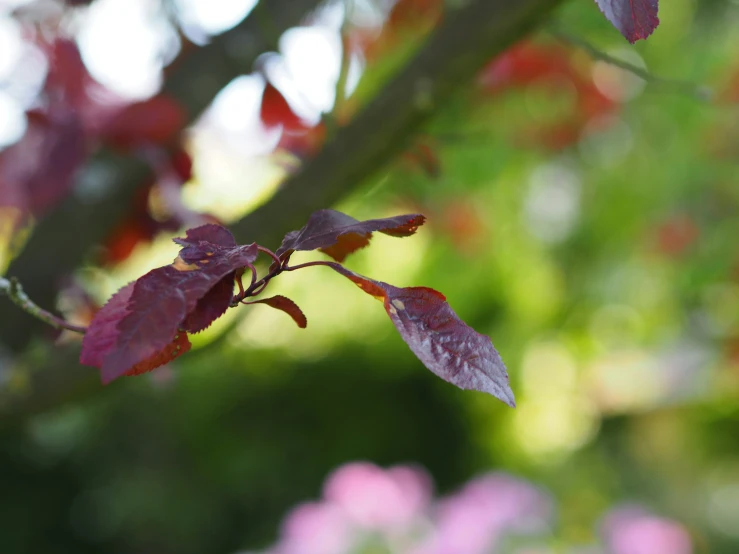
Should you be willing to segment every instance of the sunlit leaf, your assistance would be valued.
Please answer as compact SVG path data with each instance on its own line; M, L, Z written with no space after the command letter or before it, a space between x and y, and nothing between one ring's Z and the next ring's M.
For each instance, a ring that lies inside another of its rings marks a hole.
M231 234L225 229L215 225L207 225L189 230L185 238L176 241L184 247L173 264L153 270L119 292L96 315L83 342L81 361L100 368L103 381L108 382L126 373L139 364L160 354L182 332L197 332L207 327L229 307L226 298L233 281L234 271L254 262L258 254L257 245L237 246Z
M291 317L300 328L306 328L307 324L307 318L295 302L288 298L281 295L277 295L273 297L248 302L248 304L264 304L284 312Z
M102 140L117 148L126 149L142 145L167 145L174 142L186 124L186 114L184 108L175 100L169 96L162 94L150 99L128 105L117 111L103 126L100 132Z
M281 127L289 131L304 129L306 125L303 121L293 110L281 92L273 85L268 81L263 92L260 110L260 116L263 124L268 128Z
M334 210L327 209L317 211L312 214L307 223L302 229L288 233L277 251L277 255L284 259L290 256L293 251L307 251L319 249L339 262L343 261L349 254L368 245L373 232L378 231L391 236L404 237L414 234L418 227L424 223L425 217L419 214L402 215L389 218L369 220L360 222L349 216Z
M504 363L488 337L477 332L462 321L447 303L444 295L437 291L426 287L400 288L361 276L335 263L328 263L332 268L354 282L365 292L382 301L386 311L403 339L424 365L439 377L463 389L471 389L489 393L514 408L515 400Z

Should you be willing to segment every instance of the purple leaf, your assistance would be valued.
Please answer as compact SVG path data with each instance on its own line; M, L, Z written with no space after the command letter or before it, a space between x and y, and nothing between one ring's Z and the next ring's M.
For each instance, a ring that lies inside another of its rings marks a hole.
M82 364L98 367L103 365L106 352L114 347L119 334L117 326L123 316L128 313L128 303L133 293L135 283L131 283L118 291L95 316L95 325L89 328L83 339L83 347L80 360ZM150 371L172 360L188 351L191 346L187 337L186 333L177 333L173 340L148 358L142 360L130 368L124 375L134 375Z
M620 32L632 44L640 39L646 39L659 26L658 11L658 0L595 0L599 7L606 17Z
M404 237L412 235L425 222L425 216L418 214L401 215L389 218L369 220L361 222L338 211L326 209L314 212L302 229L288 233L276 253L283 260L289 257L293 251L307 251L319 249L340 263L351 253L368 245L373 232L378 231L391 236Z
M8 206L17 208L24 216L42 217L71 192L78 172L87 156L90 143L85 123L85 87L90 79L76 45L73 40L58 38L38 44L48 54L49 68L44 85L44 90L35 103L37 107L26 113L28 126L21 140L0 153L0 207Z
M236 240L228 229L219 225L213 224L206 224L186 231L186 237L173 239L174 242L184 247L190 246L197 247L201 242L213 244L224 247L233 247L237 246Z
M187 333L183 331L178 331L170 342L157 352L153 354L149 357L137 363L125 372L123 375L128 376L132 376L142 374L153 370L175 359L190 350L191 346Z
M37 112L28 112L28 127L21 140L0 153L0 207L8 206L18 208L22 213L42 217L71 191L75 183L75 177L87 154L86 138L83 127L76 114L61 110L49 114Z
M283 311L293 319L299 328L306 328L307 324L307 319L301 309L290 299L281 295L277 295L273 297L247 302L244 304L265 304L273 308Z
M137 368L139 364L158 356L172 346L177 351L185 348L185 342L179 338L183 331L197 332L207 327L228 308L232 295L234 271L256 261L258 250L256 244L238 247L228 231L212 224L188 231L187 238L176 241L184 247L172 265L154 269L115 295L94 317L84 341L81 359L83 363L101 368L102 379L106 383Z
M121 319L129 313L128 304L136 284L132 282L116 292L96 314L83 339L80 360L82 364L95 367L101 367L106 353L114 347L119 332L117 326Z
M442 294L432 289L424 287L399 288L358 275L335 263L326 263L333 269L351 280L367 293L381 300L389 316L403 339L424 365L439 377L463 389L472 389L488 393L514 408L515 401L505 366L489 337L478 333L459 319Z
M228 310L233 297L234 279L236 275L232 272L219 281L201 298L197 302L195 309L189 313L182 326L184 330L190 333L198 333L208 328L211 324Z

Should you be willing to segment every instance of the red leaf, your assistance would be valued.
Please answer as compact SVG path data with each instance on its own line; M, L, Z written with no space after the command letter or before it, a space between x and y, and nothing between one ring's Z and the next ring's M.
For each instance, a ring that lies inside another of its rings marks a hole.
M556 151L567 147L578 141L588 123L594 118L611 113L618 107L616 103L602 94L600 90L595 86L587 68L580 67L573 62L571 50L555 44L546 44L523 41L509 49L486 66L481 73L480 82L485 92L496 95L514 87L526 87L530 86L549 93L568 95L574 91L577 99L570 112L564 115L562 119L543 125L536 123L534 127L517 133L523 147L540 146Z
M87 138L83 123L82 113L87 103L86 87L92 80L85 67L75 43L69 39L56 38L50 42L42 42L38 45L45 51L49 59L49 70L44 85L44 90L37 103L39 108L27 113L28 125L26 132L19 142L0 153L0 206L17 207L22 213L40 217L70 192L74 184L74 178L87 153Z
M519 87L538 82L547 81L560 85L565 80L573 80L577 75L570 61L570 54L568 50L555 44L548 44L544 45L527 41L522 41L513 46L492 60L482 71L480 75L480 81L485 90L495 93L513 86Z
M475 256L479 249L484 247L489 243L490 231L486 225L485 221L475 205L475 199L469 198L459 198L457 199L447 199L444 203L443 211L440 218L442 227L449 235L457 249L471 256Z
M97 367L102 367L105 356L114 346L119 333L117 326L120 321L129 311L128 304L134 289L134 283L129 283L113 295L107 302L95 315L83 339L80 360L81 364Z
M417 141L412 147L408 149L402 154L402 158L409 162L412 166L416 167L425 172L428 177L435 179L439 178L441 174L441 161L436 147L428 142Z
M142 184L137 190L125 218L106 239L104 243L105 249L103 253L101 263L106 264L114 264L122 261L127 258L138 244L144 242L149 242L160 232L166 230L177 230L187 223L179 212L153 215L151 211L151 196L155 188L156 178L152 175L149 180ZM192 160L187 152L180 148L169 153L171 168L180 185L192 178ZM207 216L202 217L213 220Z
M177 176L179 176L183 184L190 180L193 175L193 160L189 153L183 148L179 148L173 152L171 156L171 161L172 167Z
M386 25L393 29L396 32L406 27L439 23L444 10L444 0L399 0L390 11Z
M414 234L418 227L424 223L425 217L419 214L402 215L389 218L369 220L361 222L338 211L326 209L317 211L312 214L308 222L302 229L288 233L276 253L281 259L286 259L295 251L307 251L319 249L339 262L343 261L349 254L368 245L373 232L378 231L391 236L404 237Z
M231 233L215 225L207 225L188 231L185 239L176 239L184 247L172 265L154 269L112 297L94 318L84 339L81 362L101 368L102 380L107 383L161 354L172 342L179 330L202 330L223 313L226 282L233 284L233 271L255 262L258 252L256 244L237 247ZM210 292L213 306L200 303Z
M226 312L229 307L233 297L234 280L235 276L234 272L231 272L212 287L203 297L199 299L194 310L189 314L183 323L183 328L190 333L198 333L208 328L212 323Z
M237 243L230 231L224 227L214 224L207 224L186 231L186 237L173 239L175 243L187 248L188 247L196 248L202 250L201 243L207 248L209 244L214 244L222 247L229 248L236 247Z
M300 117L296 115L280 91L269 82L267 82L263 93L260 112L260 116L263 123L267 128L272 128L281 126L288 131L294 131L306 129L306 125Z
M356 27L352 29L351 41L362 49L367 60L376 60L410 38L423 37L439 24L445 14L445 0L399 0L393 4L379 36Z
M123 375L128 376L134 376L148 372L169 362L189 351L191 347L191 344L186 333L183 331L176 333L171 343L166 346L159 352L133 366L130 370L126 371Z
M16 207L25 213L40 217L70 192L74 184L74 178L86 155L86 137L80 121L73 112L60 110L51 114L36 112L28 112L28 128L20 141L0 153L0 206Z
M114 147L121 149L129 149L144 144L168 145L175 141L186 124L186 116L185 111L175 99L163 94L161 94L150 99L125 106L114 114L100 130L101 138Z
M44 87L46 92L55 96L49 102L66 104L69 108L77 110L84 110L89 102L87 87L93 80L83 62L78 47L74 41L65 38L55 37L51 43L41 46L47 52L49 59L49 70Z
M80 360L82 364L98 367L103 365L105 351L113 347L119 333L117 326L121 318L121 314L128 313L127 305L134 290L134 283L130 283L115 294L97 313L93 319L95 326L91 325L83 339L83 348ZM124 375L136 375L150 371L189 351L191 346L186 333L178 332L170 343L147 359L143 360L124 373Z
M656 244L658 251L668 256L677 257L683 254L698 238L700 234L700 229L689 215L676 215L666 221L662 222L657 229Z
M104 244L104 250L101 255L101 263L108 265L117 264L128 258L139 243L151 240L153 233L150 227L151 219L149 215L142 223L139 217L132 217L130 215L116 227Z
M389 316L403 339L424 365L439 377L463 389L471 389L489 393L514 408L515 401L505 366L489 337L478 333L459 319L442 294L430 288L420 287L399 288L358 275L335 263L327 263L335 270L351 280L367 293L381 300Z
M599 7L606 17L620 32L632 44L640 39L646 39L659 26L658 11L658 0L595 0Z
M271 307L282 311L289 315L295 322L299 328L306 328L307 324L307 319L302 311L295 302L288 298L280 295L277 295L273 297L247 302L244 304L265 304Z
M300 159L304 160L313 156L320 150L326 139L326 127L323 122L319 122L318 124L312 127L305 127L301 129L283 133L278 144L279 147L290 152Z

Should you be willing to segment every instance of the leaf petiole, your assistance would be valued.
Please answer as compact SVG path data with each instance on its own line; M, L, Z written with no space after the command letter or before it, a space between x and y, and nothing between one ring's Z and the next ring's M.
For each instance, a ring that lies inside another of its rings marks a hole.
M336 265L336 262L322 261L311 261L313 262L308 262L301 264L293 266L286 266L282 269L285 271L292 271L300 269L307 267L320 266L332 267Z
M268 248L257 245L258 250L270 256L278 266L282 266L282 262L278 256Z

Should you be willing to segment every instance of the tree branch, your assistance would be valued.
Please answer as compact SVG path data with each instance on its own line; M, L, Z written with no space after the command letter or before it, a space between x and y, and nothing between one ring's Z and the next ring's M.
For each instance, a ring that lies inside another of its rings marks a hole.
M462 84L467 84L486 63L537 25L562 0L469 0L450 13L411 62L348 124L339 130L333 139L295 175L288 179L273 198L231 228L240 242L256 241L266 245L278 241L283 232L301 227L307 214L332 205L351 189L359 186L365 179L381 170L408 142L439 106Z
M10 280L0 277L0 292L8 297L11 302L12 302L22 310L34 317L58 330L68 330L79 333L85 333L87 328L73 325L36 305L28 296L17 279L11 278Z

